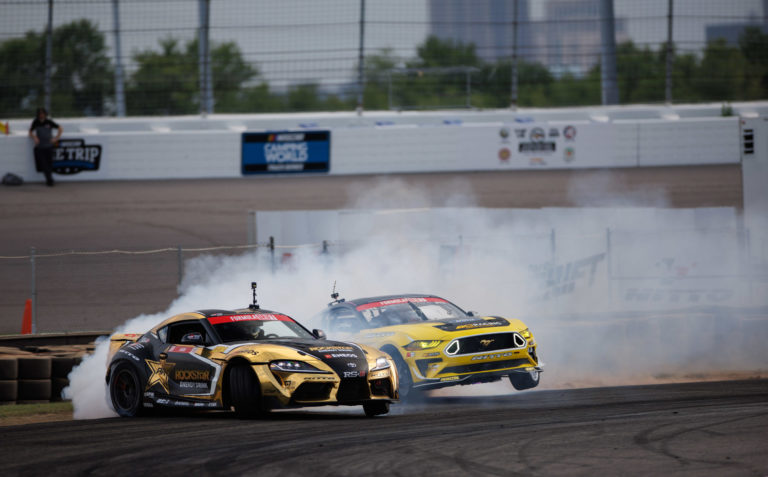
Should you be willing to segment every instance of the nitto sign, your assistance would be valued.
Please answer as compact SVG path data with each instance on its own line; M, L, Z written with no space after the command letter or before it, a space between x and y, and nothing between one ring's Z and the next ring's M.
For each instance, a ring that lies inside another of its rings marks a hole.
M330 131L309 131L303 132L278 131L261 133L243 133L242 140L242 174L316 172L328 172L330 160Z
M102 149L100 145L88 144L82 139L62 139L53 150L53 158L52 167L54 172L64 175L69 175L78 173L82 171L95 171L99 169Z

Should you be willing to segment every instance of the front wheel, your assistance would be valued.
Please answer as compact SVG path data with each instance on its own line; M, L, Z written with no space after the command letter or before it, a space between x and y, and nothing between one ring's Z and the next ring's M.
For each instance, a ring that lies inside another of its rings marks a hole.
M373 417L377 415L388 414L390 405L388 401L368 401L363 404L364 412L367 417Z
M399 396L402 401L406 401L414 398L417 392L413 386L413 379L408 366L398 351L387 347L381 350L389 354L395 363L397 370L399 385Z
M229 375L229 380L231 399L236 415L241 418L252 418L259 417L263 412L262 402L259 381L252 369L248 366L243 364L238 364L232 369Z
M143 389L141 381L135 367L124 362L117 365L113 370L110 378L109 389L112 405L115 411L122 417L134 417L143 413L144 409L143 407L142 396Z
M530 371L532 372L517 373L513 373L509 374L509 379L511 383L515 389L520 391L530 389L538 386L540 379L540 371Z

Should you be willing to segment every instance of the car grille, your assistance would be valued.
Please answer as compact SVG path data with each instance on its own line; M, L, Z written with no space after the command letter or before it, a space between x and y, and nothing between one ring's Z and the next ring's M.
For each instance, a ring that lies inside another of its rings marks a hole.
M510 368L530 363L528 359L512 359L510 360L493 361L457 366L453 366L447 367L441 370L440 374L457 374L490 371L501 369Z
M319 401L328 399L328 398L333 387L333 383L303 382L292 395L292 399L295 401Z
M499 333L479 335L464 337L457 340L459 344L457 355L462 355L486 352L507 349L524 348L527 344L526 340L518 333L513 332L509 333Z
M365 400L370 397L368 384L366 378L353 378L349 379L342 379L336 394L337 401L341 402L358 401Z

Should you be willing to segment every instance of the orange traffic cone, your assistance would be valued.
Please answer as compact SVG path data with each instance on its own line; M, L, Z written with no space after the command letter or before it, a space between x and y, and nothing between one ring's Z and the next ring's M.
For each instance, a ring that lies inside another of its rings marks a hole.
M26 302L23 317L22 323L21 334L32 334L32 300L27 298Z

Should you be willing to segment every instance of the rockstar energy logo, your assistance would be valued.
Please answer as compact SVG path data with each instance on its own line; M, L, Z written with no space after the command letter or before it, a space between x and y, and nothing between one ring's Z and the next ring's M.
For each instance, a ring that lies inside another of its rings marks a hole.
M209 381L210 377L210 371L190 370L177 369L175 370L174 379L177 381Z

